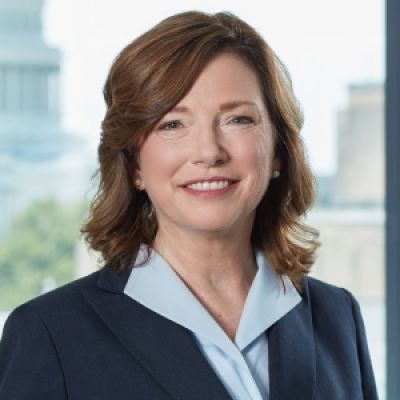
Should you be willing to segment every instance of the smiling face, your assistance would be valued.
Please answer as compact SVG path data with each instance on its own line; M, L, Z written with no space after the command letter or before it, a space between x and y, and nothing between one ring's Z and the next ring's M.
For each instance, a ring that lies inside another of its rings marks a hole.
M140 179L139 189L146 191L154 206L158 220L159 234L179 232L220 235L226 235L238 229L250 236L256 208L267 188L273 170L279 169L279 161L274 158L274 132L265 107L262 94L257 77L253 69L236 54L219 54L207 64L186 96L167 114L160 120L141 147L138 160L139 168L135 177Z

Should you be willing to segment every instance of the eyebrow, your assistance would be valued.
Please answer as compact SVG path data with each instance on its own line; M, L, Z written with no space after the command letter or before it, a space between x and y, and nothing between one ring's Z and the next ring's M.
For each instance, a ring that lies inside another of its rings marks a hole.
M228 111L243 105L248 105L257 107L255 102L250 101L242 100L238 100L236 101L232 101L224 103L220 105L220 111ZM189 112L189 111L188 107L184 106L175 106L174 108L169 111L172 112L180 112L185 113Z

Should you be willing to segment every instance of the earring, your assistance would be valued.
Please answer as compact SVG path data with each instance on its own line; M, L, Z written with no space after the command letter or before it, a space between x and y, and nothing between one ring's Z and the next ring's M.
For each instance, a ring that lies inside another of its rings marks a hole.
M152 218L154 214L154 207L152 203L150 203L149 208L148 215L147 213L148 218Z
M278 178L280 176L280 172L277 170L276 170L272 172L272 179Z
M135 183L136 188L140 189L141 181L141 179L137 179L136 178Z

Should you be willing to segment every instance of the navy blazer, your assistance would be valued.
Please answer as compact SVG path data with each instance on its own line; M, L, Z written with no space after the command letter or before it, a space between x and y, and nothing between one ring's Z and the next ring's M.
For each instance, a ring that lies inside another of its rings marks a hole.
M123 293L130 269L118 274L105 267L100 271L41 296L17 308L7 319L0 345L0 400L202 400L208 399L229 400L230 396L196 344L189 330L149 310ZM270 400L377 400L377 394L362 320L358 304L349 292L310 278L305 278L302 302L267 330L269 348Z

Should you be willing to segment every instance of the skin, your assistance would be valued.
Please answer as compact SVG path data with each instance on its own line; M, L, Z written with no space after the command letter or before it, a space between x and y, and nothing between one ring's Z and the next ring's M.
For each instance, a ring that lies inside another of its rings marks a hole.
M164 116L143 144L139 153L139 167L136 177L139 181L138 190L146 190L154 206L159 224L159 229L153 246L166 260L225 331L230 338L234 338L246 297L257 269L250 239L256 208L268 186L272 172L280 167L279 160L274 157L275 134L263 101L259 83L254 70L236 54L219 54L207 64L186 96L178 103L176 108ZM180 185L192 179L212 176L230 177L240 180L234 189L220 198L198 198L187 193ZM249 102L223 109L222 105L233 102Z

